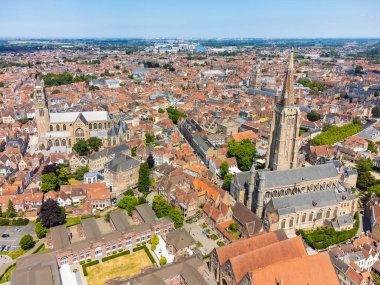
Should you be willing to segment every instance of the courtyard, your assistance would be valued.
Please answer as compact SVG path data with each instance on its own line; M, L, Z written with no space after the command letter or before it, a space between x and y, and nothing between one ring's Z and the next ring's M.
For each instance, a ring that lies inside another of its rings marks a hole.
M136 252L118 257L87 268L88 275L87 278L88 285L104 285L105 281L116 277L120 277L124 279L140 273L143 268L147 267L152 265L152 263L147 255L144 250L141 250Z

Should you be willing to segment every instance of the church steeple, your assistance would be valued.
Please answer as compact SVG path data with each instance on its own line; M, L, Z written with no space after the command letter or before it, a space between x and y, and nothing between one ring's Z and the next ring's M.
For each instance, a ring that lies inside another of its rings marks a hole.
M275 96L275 101L273 109L273 116L271 124L271 133L268 151L267 154L266 167L273 170L282 170L297 167L298 161L298 142L300 118L300 111L297 105L299 98L295 96L293 83L294 70L293 53L291 53L288 66L286 73L281 96Z
M294 84L293 80L294 76L294 65L293 52L292 52L289 59L289 62L283 86L283 88L281 96L281 101L284 106L290 105L294 105L295 102L294 97Z
M255 68L252 67L252 71L249 82L249 87L257 89L261 89L261 64L260 59L258 59Z

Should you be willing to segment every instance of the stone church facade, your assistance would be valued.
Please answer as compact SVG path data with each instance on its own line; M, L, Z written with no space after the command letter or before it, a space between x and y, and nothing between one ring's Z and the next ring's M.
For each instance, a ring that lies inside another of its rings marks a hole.
M298 106L299 98L295 96L293 85L293 55L291 55L282 90L281 96L275 95L275 105L273 109L273 117L271 125L271 134L270 143L267 155L266 165L266 169L262 170L256 170L253 163L251 170L239 173L235 175L230 187L230 194L234 197L236 201L243 203L265 221L266 211L267 206L273 199L277 199L276 205L282 205L281 211L287 211L291 208L297 208L293 216L296 218L302 216L301 210L294 205L285 206L278 202L282 197L299 196L305 195L307 202L313 192L331 191L338 193L348 193L350 189L347 189L341 185L341 177L334 163L329 163L305 167L298 167L298 154L299 148L298 139L299 135L300 113ZM321 200L319 206L327 201L322 200L329 198L329 207L326 212L330 209L337 209L345 208L340 205L346 205L350 210L339 210L335 217L336 218L340 215L352 215L357 208L357 198L347 194L344 198L338 198L333 201L329 195L325 196L322 195L318 196ZM310 205L303 206L308 208L308 213L312 211L314 201L310 200ZM348 198L351 203L347 201L341 200ZM271 207L270 211L278 210ZM282 222L277 221L281 228ZM286 223L287 228L290 222Z
M40 148L52 152L66 152L70 153L74 144L81 140L86 140L92 137L102 138L103 146L112 146L130 140L131 133L127 125L123 122L116 122L111 119L107 111L74 112L56 113L50 113L48 107L46 96L44 90L44 81L37 78L35 82L34 95L35 117L39 139L38 144Z

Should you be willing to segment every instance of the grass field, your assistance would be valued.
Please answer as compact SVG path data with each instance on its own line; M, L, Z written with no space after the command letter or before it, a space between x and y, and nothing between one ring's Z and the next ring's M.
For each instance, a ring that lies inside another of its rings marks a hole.
M97 265L91 266L87 268L88 275L87 277L88 285L102 285L108 280L116 277L127 278L140 273L142 268L152 265L150 260L143 249L132 254L129 254L113 259L107 261Z
M73 226L79 224L81 221L81 217L67 217L66 220L65 224L67 228L68 227Z
M7 270L6 271L0 280L0 284L10 281L10 275L13 269L14 270L16 267L15 263L13 266L12 266Z
M69 184L72 185L82 184L83 182L84 181L77 180L74 178L70 178L69 180Z

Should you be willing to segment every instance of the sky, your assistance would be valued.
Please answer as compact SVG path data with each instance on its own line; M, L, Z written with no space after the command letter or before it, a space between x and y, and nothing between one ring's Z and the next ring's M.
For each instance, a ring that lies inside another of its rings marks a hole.
M0 0L0 38L380 38L380 0L226 0L88 0Z

